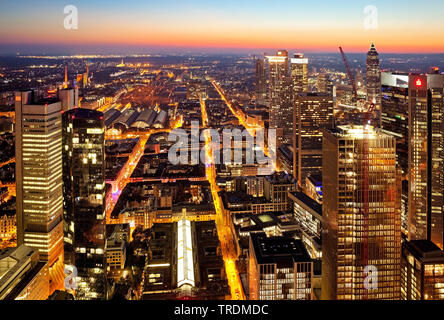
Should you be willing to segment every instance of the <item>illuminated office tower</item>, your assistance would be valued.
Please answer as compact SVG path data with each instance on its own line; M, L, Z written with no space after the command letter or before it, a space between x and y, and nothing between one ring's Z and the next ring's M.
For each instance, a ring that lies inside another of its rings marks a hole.
M48 263L50 278L50 293L57 289L63 288L64 277L63 262L63 234L62 155L62 139L61 102L56 99L46 99L38 100L34 98L34 92L30 91L15 92L16 136L16 150L17 226L18 246L23 244L34 249L38 249L40 260Z
M424 74L409 78L409 135L410 139L409 150L409 201L408 205L409 215L409 240L423 240L428 238L427 205L428 160L428 112L428 101L427 78Z
M430 198L430 240L438 246L442 251L444 248L444 74L430 74L428 77L428 83L430 100L429 113L430 111L429 122L430 151L429 154L429 171L431 175L429 186L432 188L428 193Z
M373 43L372 42L370 49L367 54L367 75L366 73L367 79L367 101L375 105L377 110L379 110L381 105L381 77L380 66L379 55Z
M444 300L444 252L432 242L428 240L413 240L403 242L402 249L401 289L401 299L406 300Z
M65 263L68 269L75 266L77 270L75 297L80 300L87 299L105 299L107 290L106 282L105 227L105 182L104 167L105 155L103 114L94 110L77 108L63 113L63 146L64 208L64 229Z
M386 72L382 72L381 75L382 90L381 113L381 127L384 132L393 136L396 138L397 148L397 161L400 168L401 168L404 176L408 171L408 103L409 99L408 94L408 75Z
M293 121L294 143L293 154L293 174L299 185L305 184L306 177L310 174L320 174L322 171L322 129L328 129L333 128L334 123L333 110L333 96L323 93L304 93L296 96L295 99Z
M301 53L297 53L299 54L294 54L294 58L290 58L291 70L291 75L293 90L294 95L302 93L308 92L308 59L303 57L305 56Z
M288 68L288 52L284 50L278 51L275 56L267 56L269 71L269 94L268 98L269 102L270 123L269 127L272 129L276 129L277 133L278 145L282 143L292 143L292 123L293 119L292 114L292 94L291 81Z
M256 103L259 104L264 105L266 104L267 92L267 86L265 62L263 58L260 58L256 60L255 86L256 94Z
M400 299L401 234L400 225L400 198L397 181L395 139L377 129L360 126L341 126L329 131L324 131L323 142L323 209L322 286L322 300L331 300ZM378 271L375 275L373 266ZM370 280L376 278L377 282Z
M409 201L408 205L409 213L409 240L432 240L439 248L443 249L444 234L443 229L443 213L444 203L443 199L444 177L443 127L444 97L443 91L444 85L444 75L438 74L427 75L409 75L409 82Z
M250 295L250 300L312 300L313 276L313 263L307 251L303 242L290 237L266 237L265 233L251 233L249 240L249 261L248 268Z
M396 144L397 164L401 171L401 179L404 186L402 189L402 203L401 210L402 230L405 235L408 231L408 154L409 139L408 126L408 106L409 102L408 87L408 75L385 72L381 72L382 91L381 110L381 125L382 131L396 138Z
M328 74L324 73L320 73L317 78L317 91L321 93L326 93L330 95L333 95L333 83L330 78Z

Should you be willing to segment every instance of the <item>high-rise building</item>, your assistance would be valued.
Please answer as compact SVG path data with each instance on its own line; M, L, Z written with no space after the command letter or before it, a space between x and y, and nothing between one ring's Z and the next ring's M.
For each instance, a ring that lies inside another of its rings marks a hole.
M444 125L444 75L440 74L420 75L411 74L409 78L409 183L409 200L408 204L409 216L409 240L432 240L439 248L443 249L444 235L443 215L444 203L444 153L443 149L444 145L443 129Z
M430 189L428 192L429 199L430 225L430 240L438 246L442 251L444 248L444 74L432 74L428 76L429 98L429 139L429 152L428 171L431 176L429 182Z
M428 240L413 240L403 242L402 249L401 291L401 299L406 300L444 300L444 252L432 242Z
M380 110L381 102L381 77L380 66L379 55L373 43L372 43L370 48L367 54L367 72L366 76L367 86L367 101L375 105L376 110Z
M258 58L260 59L256 59L255 85L256 99L256 103L261 105L265 105L266 104L267 92L267 86L266 71L265 62L263 58Z
M313 263L302 241L289 237L266 237L265 233L251 233L249 240L249 278L250 300L312 300L313 276Z
M106 235L105 212L105 163L104 118L101 112L88 109L77 108L63 113L63 151L64 203L64 229L65 261L67 268L75 267L77 272L75 293L76 299L105 299L107 294L106 277L106 260L105 247Z
M305 56L301 53L296 53L298 54L294 54L294 57L290 59L291 69L291 75L293 90L293 94L296 95L302 93L308 92L308 59L303 57Z
M330 95L333 95L333 83L329 77L330 76L326 73L320 73L317 78L317 82L316 87L317 85L317 91L321 93L326 93Z
M62 143L61 102L56 99L46 99L36 100L32 91L15 92L16 138L16 152L17 226L18 246L23 244L34 249L38 249L40 260L48 263L50 278L50 292L63 287L64 276L63 267L63 234L62 153Z
M396 163L396 147L394 138L372 127L354 126L341 126L323 133L323 211L322 266L322 300L400 299L401 233L400 226L400 195L398 191Z
M282 143L292 143L292 124L293 120L292 111L292 88L288 65L288 52L284 50L278 51L275 56L267 56L269 72L269 93L268 97L269 103L269 117L270 121L269 126L272 129L276 129L276 134L278 141L278 145Z
M408 148L409 144L408 115L409 104L408 85L408 75L388 72L382 72L381 76L382 88L381 113L381 125L382 131L396 138L396 143L397 165L400 170L402 185L403 183L402 194L401 216L402 224L402 229L403 233L408 233L408 200L408 188L405 187L408 182Z
M79 107L79 97L78 88L66 88L68 89L63 89L59 90L58 95L59 98L62 104L62 112L67 111L76 107Z
M323 93L304 93L296 96L295 99L293 122L294 141L293 146L293 174L300 186L305 183L305 178L310 174L320 174L322 171L322 129L328 129L333 128L334 123L333 110L333 96Z
M382 90L381 113L381 127L384 132L393 136L396 138L397 148L397 161L399 166L402 170L404 175L406 175L408 171L408 140L409 142L408 129L408 75L386 72L382 72L381 76Z

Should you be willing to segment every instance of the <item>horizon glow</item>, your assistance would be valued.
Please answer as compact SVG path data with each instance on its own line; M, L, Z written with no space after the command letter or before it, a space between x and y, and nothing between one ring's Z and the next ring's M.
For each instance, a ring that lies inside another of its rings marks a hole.
M444 10L444 2L440 0L413 1L409 0L376 1L314 0L309 2L296 0L255 1L249 0L226 0L221 2L198 0L180 1L176 0L153 1L135 0L120 1L112 0L53 0L23 1L1 0L0 5L0 53L13 53L19 51L55 53L63 50L72 53L86 53L143 52L154 49L167 49L223 51L270 51L277 49L299 50L307 52L336 52L339 44L349 52L366 52L371 42L375 42L379 52L388 53L444 53L444 38L442 34L444 23L441 15ZM79 15L79 30L64 30L63 23L65 16L62 9L69 4L76 5ZM378 30L368 30L364 28L364 7L374 5L378 10Z

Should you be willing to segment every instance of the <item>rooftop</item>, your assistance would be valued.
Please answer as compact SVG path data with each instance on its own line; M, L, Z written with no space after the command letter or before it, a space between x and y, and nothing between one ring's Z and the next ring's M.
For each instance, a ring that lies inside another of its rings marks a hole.
M64 113L69 115L74 116L74 119L93 119L102 120L104 116L103 113L98 111L89 109L81 108L75 108L70 110L69 110Z
M424 262L435 262L439 261L440 263L444 263L444 252L437 246L432 242L428 240L413 240L411 241L407 241L402 244L408 248L408 249L415 257Z
M29 104L34 105L48 105L60 102L61 101L57 98L44 98L35 101Z
M385 138L392 137L380 131L381 130L370 125L366 125L365 127L361 125L343 125L329 130L332 134L338 138L343 138L364 139L364 134L368 139Z
M267 176L266 175L266 180L274 184L294 184L295 182L295 180L292 175L290 175L284 172L275 172L274 174Z
M322 215L322 205L317 202L305 194L301 192L296 192L298 191L289 193L308 207L320 215Z
M295 262L311 262L311 259L302 241L303 240L298 240L288 237L266 237L265 233L257 233L255 234L251 234L251 240L258 264L276 264L280 267L292 267Z

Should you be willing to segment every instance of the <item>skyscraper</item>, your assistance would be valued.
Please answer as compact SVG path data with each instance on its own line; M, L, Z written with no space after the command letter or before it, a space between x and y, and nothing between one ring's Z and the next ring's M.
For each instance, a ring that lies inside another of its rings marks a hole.
M380 110L381 104L381 77L380 66L379 55L373 43L372 42L370 49L367 54L367 72L366 76L367 76L366 82L367 86L367 101L370 103L375 105L375 110Z
M74 108L79 106L79 97L78 88L65 88L67 89L63 89L58 92L58 96L62 103L62 111L66 111Z
M334 123L333 110L333 96L323 93L304 93L296 96L294 108L293 123L294 140L293 145L293 174L300 185L305 184L305 178L310 174L320 174L322 171L322 129L328 129L333 128Z
M290 59L291 69L291 76L294 96L295 95L302 93L308 92L308 59L303 57L305 56L301 53L296 53L298 54L294 54L294 57Z
M321 93L326 93L330 95L333 95L333 83L329 77L329 75L325 73L320 73L317 78L317 91Z
M93 110L76 108L63 113L63 154L64 200L64 218L65 262L68 267L76 266L77 272L77 277L75 293L76 299L106 299L106 266L105 243L106 238L105 211L105 181L104 166L105 162L104 127L104 118L102 113Z
M24 244L31 248L38 249L40 260L48 263L50 278L50 292L63 287L64 274L63 269L63 222L62 167L62 141L61 102L56 99L46 99L36 100L32 91L15 92L16 138L16 154L17 224L18 246Z
M256 59L255 85L256 99L256 103L262 105L266 104L267 92L267 84L265 62L263 58L258 58L260 59Z
M267 56L269 71L269 101L270 123L269 127L272 129L276 129L277 133L278 144L283 143L292 143L292 125L293 117L291 81L288 68L288 51L282 50L277 52L275 56Z
M428 193L430 198L430 240L438 246L442 251L444 248L444 75L442 74L428 74L429 100L429 140L429 172L431 176L429 185L431 189Z
M399 299L400 295L401 232L400 227L400 196L397 183L395 139L372 127L354 126L342 126L323 133L323 212L324 226L322 256L322 299L332 300L391 299Z
M409 75L409 82L409 202L408 206L409 212L409 240L432 240L439 248L443 249L444 235L443 215L444 203L443 194L444 190L444 154L443 150L444 140L443 134L444 122L443 116L444 108L444 75L438 74L427 75Z
M408 103L409 99L408 92L408 75L385 72L381 73L382 92L383 94L381 104L381 127L384 132L393 136L396 138L397 146L397 160L398 164L402 170L404 175L406 175L408 171L408 143L409 139L408 132Z
M381 127L384 133L391 135L396 138L397 166L401 169L402 182L404 186L408 185L408 149L409 144L408 113L409 105L408 82L408 75L386 72L382 72L381 76L382 88L381 115ZM408 187L402 188L402 204L401 208L402 229L404 233L407 233L408 227L408 199Z

